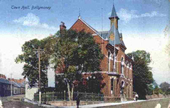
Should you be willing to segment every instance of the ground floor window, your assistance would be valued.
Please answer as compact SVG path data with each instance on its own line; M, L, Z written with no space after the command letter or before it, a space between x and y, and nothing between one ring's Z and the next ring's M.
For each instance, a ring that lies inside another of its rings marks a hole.
M114 92L114 78L111 78L111 94L115 93Z

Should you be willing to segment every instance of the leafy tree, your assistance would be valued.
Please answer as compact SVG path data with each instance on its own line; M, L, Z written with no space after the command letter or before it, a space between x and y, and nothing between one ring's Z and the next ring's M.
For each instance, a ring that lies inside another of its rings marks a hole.
M151 71L151 67L149 67L149 63L151 62L150 54L143 50L138 50L134 52L128 54L129 57L133 57L132 56L134 57L133 68L133 87L135 88L133 88L135 92L137 92L139 94L139 98L144 99L146 99L146 95L149 89L148 85L152 83L153 81L153 77L151 76L153 76Z
M45 87L47 84L47 67L49 66L49 62L50 56L52 52L52 50L48 49L49 47L49 43L54 43L53 40L54 36L50 36L50 37L45 38L41 40L35 39L33 39L24 43L22 46L22 54L18 55L19 56L15 59L16 63L24 63L23 70L22 76L23 74L23 76L28 78L29 82L29 83L31 87L38 83L39 79L38 57L38 53L37 50L39 46L41 48L39 49L43 49L43 52L41 54L41 61L40 59L41 65L41 82L41 86ZM54 44L50 44L51 46Z
M79 86L75 86L75 91L85 92L90 93L101 93L101 89L105 86L105 82L103 82L103 77L101 73L96 73L98 74L93 74L85 78L86 77L82 78L82 80L80 82Z
M159 95L161 93L162 95L162 90L157 86L155 86L154 90L154 94Z
M149 84L148 86L147 95L153 95L154 88L152 84Z
M67 88L69 99L70 100L71 99L71 95L73 95L74 87L73 81L78 80L76 81L80 81L82 80L81 76L81 72L92 72L100 70L100 63L103 57L103 55L98 44L96 44L91 34L87 33L86 33L83 31L78 32L71 30L65 30L61 32L63 33L57 33L58 37L57 38L58 40L56 46L55 45L52 61L53 64L54 62L56 69L56 71L65 73L64 74L64 79L67 84Z
M170 87L170 84L166 82L164 82L160 84L160 89L166 94L168 94L168 91Z

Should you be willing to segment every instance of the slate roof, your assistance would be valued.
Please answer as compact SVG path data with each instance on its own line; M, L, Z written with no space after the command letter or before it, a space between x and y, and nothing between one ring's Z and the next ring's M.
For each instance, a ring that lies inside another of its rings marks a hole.
M100 32L102 31L98 32L98 35L102 37L103 39L108 40L110 41L109 42L110 44L114 46L114 40L112 41L113 40L109 40L109 38L111 33L115 34L113 33L115 32L116 33L115 37L116 35L116 44L115 42L116 46L118 44L123 44L121 45L125 46L124 42L121 40L119 39L122 37L122 33L119 33L119 31L117 29L114 31L115 27L114 28L114 23L112 27L110 30L111 31L104 31Z
M117 44L121 44L121 42L118 30L115 28L114 24L113 24L109 32L108 31L108 36L107 36L109 40L109 43L114 46L114 44L117 45ZM109 38L111 34L114 34L114 40L112 40Z
M19 83L18 83L14 81L12 81L12 85L19 88L24 87L25 87L25 82Z
M113 5L112 12L110 17L108 18L118 18L119 20L119 17L117 15L114 4Z
M21 87L20 84L13 81L12 80L12 85L19 88Z
M102 37L103 39L108 40L108 36L107 38L108 34L108 31L102 31L98 32L98 35Z
M7 80L2 78L0 78L0 83L9 84L11 83Z

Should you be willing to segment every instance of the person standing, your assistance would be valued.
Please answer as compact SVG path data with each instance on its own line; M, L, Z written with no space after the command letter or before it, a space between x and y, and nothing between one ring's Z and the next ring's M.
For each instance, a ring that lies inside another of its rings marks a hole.
M0 100L0 108L3 108L3 105L1 99Z
M77 93L76 101L77 105L77 108L79 108L80 100L80 96L78 92Z
M138 95L136 92L135 99L137 101L139 96Z

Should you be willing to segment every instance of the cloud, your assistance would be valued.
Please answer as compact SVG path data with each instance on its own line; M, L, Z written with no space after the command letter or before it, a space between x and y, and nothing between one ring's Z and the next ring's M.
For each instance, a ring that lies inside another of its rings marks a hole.
M136 14L138 12L135 10L129 10L131 11L121 8L118 13L118 15L121 19L122 20L126 22L128 22L132 19L140 17Z
M12 20L16 23L22 24L24 26L35 27L47 29L53 30L57 30L57 28L53 26L49 26L49 25L45 23L41 23L40 20L40 18L32 13L28 13L27 15L14 20Z
M154 11L150 12L152 13L145 13L140 15L140 17L153 17L157 16L158 17L163 17L167 15L163 14L158 14L158 12Z
M143 1L145 3L152 3L161 4L159 3L163 2L163 0L128 0L126 1L133 2L139 2Z
M153 11L149 13L138 14L136 10L129 10L121 8L118 12L118 15L120 18L122 20L126 23L133 19L141 18L150 17L148 18L157 17L165 17L166 15L165 14L161 14L155 11Z
M127 53L138 50L144 50L150 53L152 62L150 63L150 67L152 67L152 70L153 76L157 83L159 84L163 82L168 81L168 83L170 83L169 79L170 77L169 70L170 72L169 63L170 63L169 60L170 60L169 56L166 51L166 47L168 43L168 37L166 37L165 38L164 33L158 34L155 33L151 34L139 33L137 34L126 34L125 38L124 36L124 41L126 45L127 48L126 53Z

